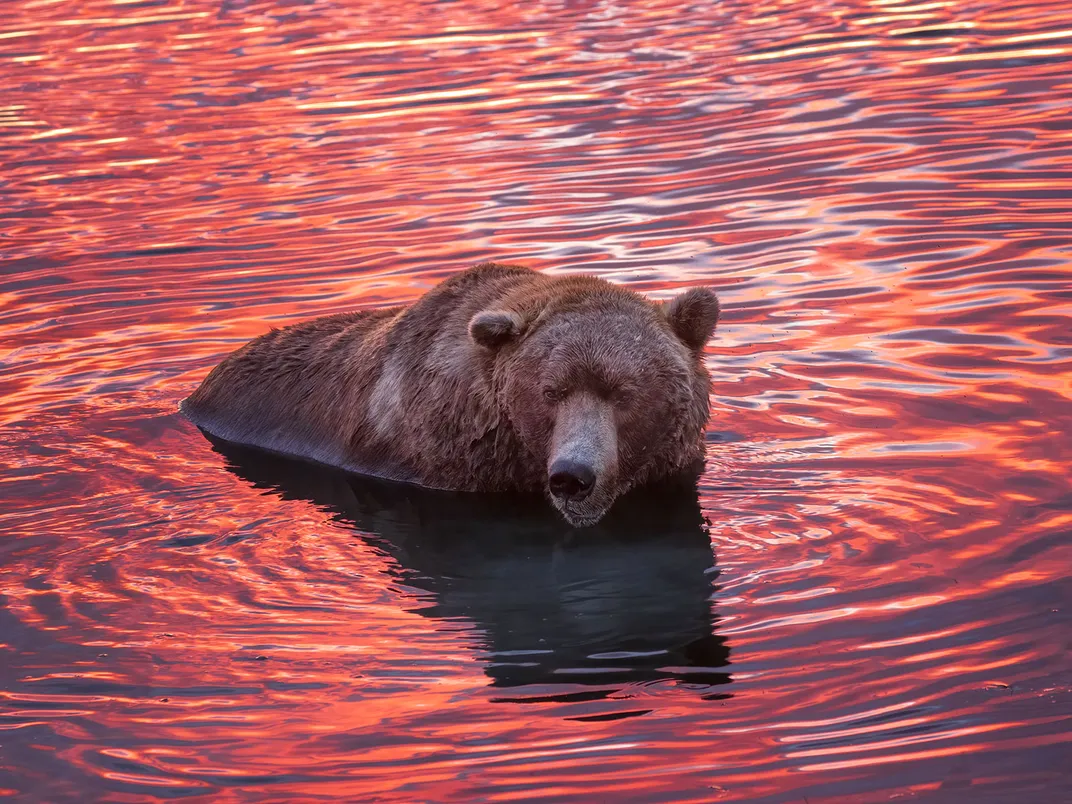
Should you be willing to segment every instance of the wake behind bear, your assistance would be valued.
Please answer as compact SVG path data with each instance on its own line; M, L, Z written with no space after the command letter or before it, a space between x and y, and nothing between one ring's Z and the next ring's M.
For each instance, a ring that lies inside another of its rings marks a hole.
M522 267L489 263L466 270L441 283L411 305L327 316L263 334L225 358L180 406L188 419L214 436L367 474L436 488L467 491L544 491L570 524L579 527L596 524L619 496L634 486L690 470L704 459L704 431L709 415L710 380L701 357L718 321L719 307L715 294L706 288L689 289L667 303L652 302L629 290L590 276L548 276Z

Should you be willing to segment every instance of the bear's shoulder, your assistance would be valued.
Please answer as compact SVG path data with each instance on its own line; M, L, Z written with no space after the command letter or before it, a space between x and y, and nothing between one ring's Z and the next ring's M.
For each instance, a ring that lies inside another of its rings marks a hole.
M478 264L452 276L437 286L435 290L443 292L463 292L472 288L494 285L504 280L531 279L541 275L537 272L531 269L515 265L491 262L486 262Z

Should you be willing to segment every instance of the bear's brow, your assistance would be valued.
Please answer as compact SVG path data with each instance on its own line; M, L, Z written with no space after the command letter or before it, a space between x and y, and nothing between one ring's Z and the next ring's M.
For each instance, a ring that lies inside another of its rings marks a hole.
M658 369L649 362L637 361L633 346L644 334L636 328L634 321L618 321L616 317L610 316L602 322L607 326L593 339L565 339L554 346L548 360L548 370L543 379L546 386L566 391L585 389L604 395L620 390L637 388L649 383Z
M635 371L627 371L622 367L609 366L597 359L589 359L569 372L563 379L564 384L570 386L569 390L587 390L605 396L617 391L632 389L643 385L646 372L642 369Z

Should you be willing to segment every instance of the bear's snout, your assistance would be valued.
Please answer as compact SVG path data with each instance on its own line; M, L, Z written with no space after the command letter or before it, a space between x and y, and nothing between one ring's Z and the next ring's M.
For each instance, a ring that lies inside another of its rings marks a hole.
M601 518L617 496L617 435L613 409L608 402L590 393L580 392L571 395L557 406L547 474L547 490L553 503L571 525L582 527L594 524Z
M564 501L580 501L584 499L590 494L596 483L596 473L591 467L577 461L568 459L558 459L550 467L548 484L549 489L554 496Z

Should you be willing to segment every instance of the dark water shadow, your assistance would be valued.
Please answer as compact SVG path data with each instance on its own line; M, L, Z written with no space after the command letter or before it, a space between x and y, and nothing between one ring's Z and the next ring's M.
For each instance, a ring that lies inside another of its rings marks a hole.
M395 559L391 572L404 584L419 591L422 605L415 611L432 619L470 621L485 633L484 669L495 687L569 684L569 693L557 688L542 696L504 699L517 701L590 700L607 697L626 685L667 680L693 685L705 699L729 697L710 688L729 683L729 646L716 632L711 600L717 568L697 496L695 476L678 478L624 496L596 527L572 529L538 496L442 492L352 474L209 438L215 450L223 455L230 471L258 488L269 490L286 499L308 500L329 511L336 520L356 528L359 538Z

